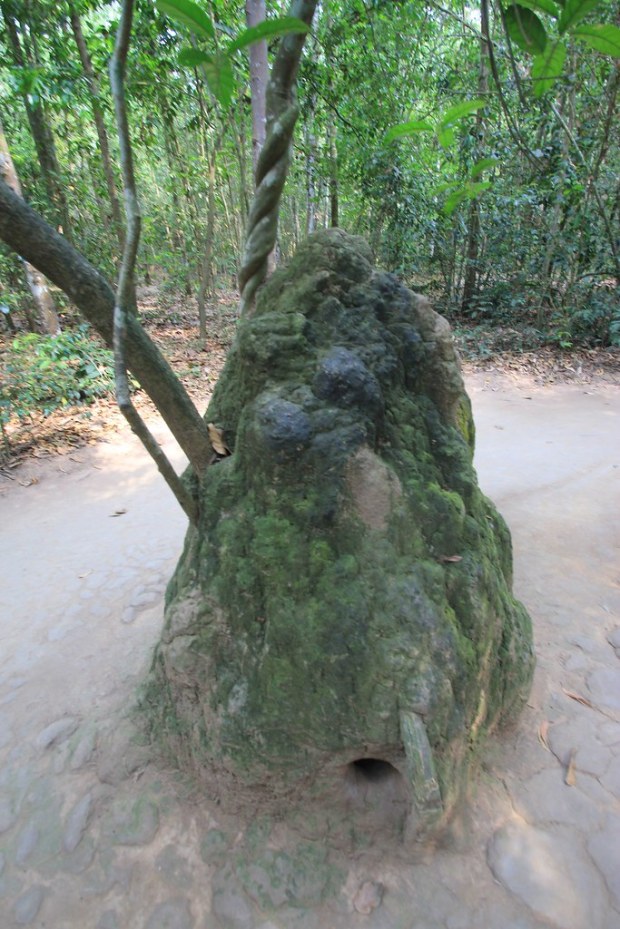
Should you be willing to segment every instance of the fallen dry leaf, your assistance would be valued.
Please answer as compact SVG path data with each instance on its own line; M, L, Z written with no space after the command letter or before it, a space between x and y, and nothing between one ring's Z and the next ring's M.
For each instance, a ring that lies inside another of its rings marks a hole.
M230 450L226 444L223 437L222 431L216 427L213 423L209 423L208 426L209 439L214 450L219 456L227 456L231 454Z
M551 751L547 739L549 724L549 720L543 720L540 725L538 731L538 738L540 742L547 751Z
M457 555L451 555L449 556L443 555L438 558L441 563L457 563L463 560L463 556Z
M596 709L593 703L589 700L581 695L574 692L570 691L563 687L562 688L563 692L570 698L589 708Z
M116 510L113 514L109 514L111 518L116 517L123 515L127 513L127 509L118 509L120 510Z
M569 756L564 780L566 785L571 786L575 786L576 781L575 766L575 760L576 750L572 749Z

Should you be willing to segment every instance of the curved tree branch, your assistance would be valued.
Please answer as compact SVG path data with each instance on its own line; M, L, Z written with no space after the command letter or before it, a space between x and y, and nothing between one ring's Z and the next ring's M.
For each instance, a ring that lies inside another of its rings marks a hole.
M0 178L0 238L23 258L39 269L46 277L64 291L86 319L97 331L110 348L113 343L114 294L107 280L74 248ZM129 368L152 400L195 470L200 476L214 456L206 426L182 384L135 317L131 315L127 321L127 362Z
M133 13L133 0L123 0L120 21L113 54L110 64L110 76L117 126L127 222L127 229L114 306L113 337L116 397L119 408L133 431L151 456L191 523L196 524L198 516L197 503L180 478L132 403L128 378L126 356L127 322L130 311L135 310L135 267L140 236L141 218L137 195L124 88L127 56L130 42Z

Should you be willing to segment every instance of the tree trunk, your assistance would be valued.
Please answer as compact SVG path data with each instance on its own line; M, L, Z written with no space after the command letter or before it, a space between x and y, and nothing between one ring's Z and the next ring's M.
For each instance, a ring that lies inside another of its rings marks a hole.
M200 283L197 298L199 317L199 337L204 342L207 337L205 300L208 293L212 292L213 282L213 248L215 228L215 192L216 170L216 152L213 151L209 162L208 175L208 184L207 230L205 239L204 254L200 274Z
M233 137L239 170L238 169L239 189L239 206L242 224L245 225L248 216L250 205L250 195L247 181L248 173L245 142L245 126L240 127L236 125L233 128Z
M330 172L329 180L330 198L330 223L331 227L339 227L339 200L338 177L337 135L337 127L332 113L329 122Z
M100 87L94 71L82 29L80 19L74 8L71 4L69 8L72 28L91 98L91 104L99 145L103 170L105 178L112 215L113 223L121 250L124 245L124 225L118 197L110 153L108 137L100 101Z
M462 311L467 312L478 289L479 271L480 235L481 231L479 202L477 198L472 200L470 205L466 249L465 272L461 304ZM478 83L478 97L484 99L488 96L489 72L489 27L486 4L482 4L481 15L480 61ZM476 143L474 147L474 163L483 157L486 133L486 120L479 109L475 120ZM477 178L482 181L482 173Z
M311 95L307 111L305 125L305 151L306 157L305 162L306 184L306 235L310 235L316 230L317 222L317 201L316 178L316 140L313 129L315 104L316 105L315 97Z
M29 262L22 258L25 275L38 315L38 327L44 333L54 335L60 333L60 325L58 317L50 291L44 276ZM20 183L10 153L2 124L0 122L0 174L8 185L18 196L22 196Z
M249 48L251 100L252 112L252 149L254 174L256 171L259 154L264 144L266 136L266 91L268 79L268 53L266 39L252 44ZM265 20L266 16L265 0L245 0L246 21L248 28L258 25Z
M160 98L162 109L161 113L164 148L169 169L170 193L172 200L172 218L171 243L174 249L179 251L182 255L185 273L185 291L188 296L192 293L192 279L187 248L184 226L184 217L176 181L178 174L174 150L173 135L171 127L172 117L168 111L164 101Z
M27 92L21 92L44 183L50 203L56 214L55 220L68 240L72 241L72 229L67 202L61 180L62 176L58 162L53 134L50 128L43 105L38 99L33 100ZM29 56L26 43L22 41L23 34L20 30L18 22L5 0L0 0L0 7L6 26L15 64L23 69L35 67L37 62Z

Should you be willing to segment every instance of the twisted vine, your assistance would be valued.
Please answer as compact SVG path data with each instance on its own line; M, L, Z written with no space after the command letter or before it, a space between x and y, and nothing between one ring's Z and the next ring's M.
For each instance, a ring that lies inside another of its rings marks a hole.
M276 243L280 199L289 168L291 143L295 124L299 113L297 106L293 104L286 109L280 118L275 120L259 157L256 173L256 189L249 213L242 266L239 275L242 313L250 311L257 290L267 276L268 258Z
M292 137L299 111L294 99L295 80L305 39L305 34L288 34L283 39L271 75L267 91L267 131L266 140L258 160L256 172L256 187L247 222L244 251L239 278L241 297L241 313L246 314L252 311L257 290L267 277L269 257L276 243L280 201L290 162ZM310 25L318 0L293 0L288 13Z

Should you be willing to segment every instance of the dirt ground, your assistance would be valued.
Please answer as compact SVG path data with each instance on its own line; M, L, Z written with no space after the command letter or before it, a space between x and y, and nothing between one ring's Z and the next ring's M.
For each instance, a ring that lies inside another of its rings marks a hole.
M1 928L26 925L44 929L367 929L620 929L620 520L620 387L593 377L582 383L542 383L523 369L498 371L492 367L466 376L477 425L477 465L481 486L496 503L513 531L516 591L533 616L538 664L531 699L516 728L490 741L470 801L438 848L375 849L372 836L353 854L328 849L313 836L310 822L293 829L258 815L250 825L225 818L132 739L126 716L161 626L163 592L183 543L184 517L138 443L124 430L105 433L107 439L43 461L30 457L17 468L0 473L0 533L4 575L0 592L0 921ZM171 439L160 425L156 433L167 449Z

